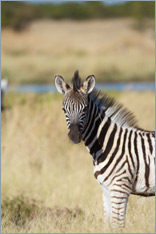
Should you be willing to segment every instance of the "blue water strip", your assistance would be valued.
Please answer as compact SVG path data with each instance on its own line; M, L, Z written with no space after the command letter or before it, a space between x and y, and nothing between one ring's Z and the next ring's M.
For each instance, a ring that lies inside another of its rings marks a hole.
M117 91L127 91L125 90L134 91L146 91L148 90L155 91L155 84L154 82L150 82L142 83L132 82L134 83L110 83L100 84L96 84L95 88L100 90ZM38 93L49 92L55 92L57 91L54 85L44 84L24 84L26 85L10 86L9 86L7 91L10 92L23 92L21 93L30 92Z

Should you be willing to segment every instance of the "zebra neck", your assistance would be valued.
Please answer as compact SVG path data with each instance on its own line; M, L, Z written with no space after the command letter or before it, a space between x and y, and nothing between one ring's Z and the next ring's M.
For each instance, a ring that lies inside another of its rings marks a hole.
M104 155L102 155L104 151L104 146L105 140L109 138L110 144L112 144L115 134L115 133L117 130L117 125L111 121L111 119L105 115L105 112L98 107L94 102L91 102L89 106L89 110L88 119L87 123L86 128L83 134L83 140L86 147L92 156L95 161L100 159L99 158ZM106 152L105 155L106 157Z

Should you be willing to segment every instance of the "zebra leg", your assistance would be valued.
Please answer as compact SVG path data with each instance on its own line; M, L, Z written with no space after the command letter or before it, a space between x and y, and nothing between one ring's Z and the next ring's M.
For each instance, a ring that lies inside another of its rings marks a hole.
M125 220L126 210L129 194L125 193L124 194L121 190L119 193L119 191L114 189L114 190L111 191L111 197L110 195L111 203L111 209L112 213L111 220L111 226L114 228L123 228L125 225Z
M110 223L111 212L110 199L110 195L104 192L103 193L103 200L104 214L104 223L105 225L109 225Z

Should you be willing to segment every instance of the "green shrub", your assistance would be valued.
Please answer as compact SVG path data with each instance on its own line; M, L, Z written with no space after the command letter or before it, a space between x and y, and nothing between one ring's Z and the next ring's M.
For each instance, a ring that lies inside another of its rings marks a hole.
M29 24L32 20L37 19L57 19L55 20L66 19L81 20L88 19L103 18L130 17L135 18L137 22L141 23L144 18L155 18L155 2L126 2L122 4L108 5L104 5L101 1L95 2L69 2L58 4L36 4L20 2L8 2L2 1L1 8L2 15L1 16L2 27L10 27L17 31L24 30Z

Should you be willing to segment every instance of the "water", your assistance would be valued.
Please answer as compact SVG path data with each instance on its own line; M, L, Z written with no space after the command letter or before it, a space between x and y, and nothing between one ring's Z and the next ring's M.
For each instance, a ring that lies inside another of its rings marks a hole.
M147 82L141 83L133 82L131 83L112 83L98 84L97 83L95 87L99 90L118 91L127 91L125 90L134 91L146 91L148 90L155 91L155 83L153 82ZM12 92L23 92L21 93L30 92L38 93L49 92L55 92L57 91L54 85L45 84L39 85L41 84L24 84L26 85L13 86L9 86L7 91Z

